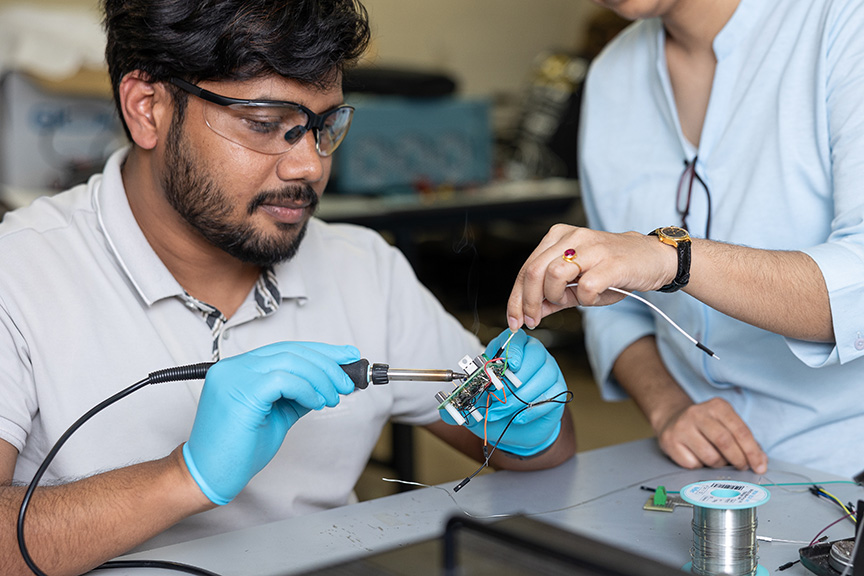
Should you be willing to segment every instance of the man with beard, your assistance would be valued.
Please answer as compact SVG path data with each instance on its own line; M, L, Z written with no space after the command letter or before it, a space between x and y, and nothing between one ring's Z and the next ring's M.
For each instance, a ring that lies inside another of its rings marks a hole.
M383 427L389 419L423 426L464 452L482 460L484 425L467 428L442 423L434 396L441 384L401 383L356 392L339 365L364 357L402 367L446 367L483 349L417 281L405 259L374 232L348 225L328 225L311 217L329 176L331 155L346 134L353 110L342 103L341 72L361 55L370 37L365 9L353 0L221 0L213 3L178 0L106 0L107 58L115 99L132 145L111 157L103 171L86 184L7 215L0 230L0 356L0 574L29 574L16 545L15 520L26 484L69 425L90 408L156 369L214 360L204 383L180 382L148 387L103 411L77 431L52 462L44 478L56 485L35 491L24 532L29 553L40 569L51 574L77 574L119 554L346 504ZM501 469L534 469L556 465L574 454L573 430L560 399L567 389L556 364L540 344L519 331L508 345L509 366L523 382L519 395L526 402L560 398L524 411L513 401L490 410L487 435L493 442L507 429L489 463ZM488 345L487 352L499 350L509 331Z

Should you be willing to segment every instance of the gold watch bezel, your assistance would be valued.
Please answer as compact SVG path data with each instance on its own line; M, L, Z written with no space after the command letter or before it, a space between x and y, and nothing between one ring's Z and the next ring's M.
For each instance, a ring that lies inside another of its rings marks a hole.
M691 238L687 230L676 226L667 226L656 229L658 239L665 244L675 247L681 242L690 242Z

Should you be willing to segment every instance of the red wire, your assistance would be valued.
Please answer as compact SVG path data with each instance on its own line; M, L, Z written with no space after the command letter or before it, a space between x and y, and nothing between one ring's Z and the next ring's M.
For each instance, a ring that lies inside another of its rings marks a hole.
M812 547L822 534L830 528L836 524L840 522L850 516L850 514L845 514L827 526L820 531L813 539L807 547Z
M487 378L491 384L492 378L488 370L489 364L504 359L500 357L489 360L484 363L483 369L485 374ZM506 395L506 385L502 390L502 394L504 398L502 401L493 391L488 391L489 395L493 396L500 402L506 404L507 400ZM488 394L487 396L487 410L488 408Z

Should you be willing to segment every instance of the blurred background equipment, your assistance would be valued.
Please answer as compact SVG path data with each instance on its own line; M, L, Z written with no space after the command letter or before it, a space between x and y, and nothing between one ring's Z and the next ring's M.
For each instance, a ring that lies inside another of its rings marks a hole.
M582 57L558 52L539 54L531 79L526 88L519 122L509 142L504 145L508 148L504 170L506 177L513 179L556 177L577 178L576 144L582 85L588 70L588 60Z
M26 204L36 196L64 189L84 181L92 174L100 171L109 154L126 142L115 111L109 83L104 67L104 36L97 13L74 5L50 6L36 2L4 4L0 1L0 201L12 207Z
M0 81L0 178L3 184L20 188L33 188L60 191L85 181L92 174L100 171L110 153L126 143L110 96L80 93L41 81L35 76L19 72L9 72Z
M488 99L479 97L467 98L456 96L457 82L445 74L374 66L362 66L346 72L343 86L347 102L356 108L350 132L334 159L334 166L330 190L343 193L377 194L411 193L444 187L459 188L486 184L492 177L493 136L490 117L492 108Z
M349 96L345 101L357 108L349 135L335 156L332 190L343 193L387 194L421 192L432 188L477 186L489 182L492 171L492 136L489 119L489 104L481 99L467 100L446 97L441 98L363 97Z

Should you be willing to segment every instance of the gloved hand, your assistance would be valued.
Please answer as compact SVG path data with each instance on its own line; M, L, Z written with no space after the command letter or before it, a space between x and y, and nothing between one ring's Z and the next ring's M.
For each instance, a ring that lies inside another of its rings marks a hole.
M191 474L205 495L216 504L222 505L231 501L272 458L280 447L288 430L301 417L310 411L336 406L340 400L340 394L350 394L354 389L354 384L339 365L361 359L356 347L300 342L279 342L219 361L210 368L206 376L190 438L183 448L184 459Z
M558 365L541 343L520 329L514 336L502 355L507 357L508 367L523 384L517 388L505 385L506 390L499 391L489 388L495 394L489 398L489 409L487 414L486 406L488 391L483 393L476 401L476 407L484 417L486 438L492 446L502 437L496 448L524 457L536 454L552 445L560 434L561 420L565 407L567 387ZM486 356L490 359L511 334L508 329L487 345ZM484 438L484 423L468 418L467 427L477 436ZM555 397L555 401L533 406L524 410L510 423L514 415L525 407L525 403L534 403ZM445 410L440 410L441 418L452 425L456 423Z

